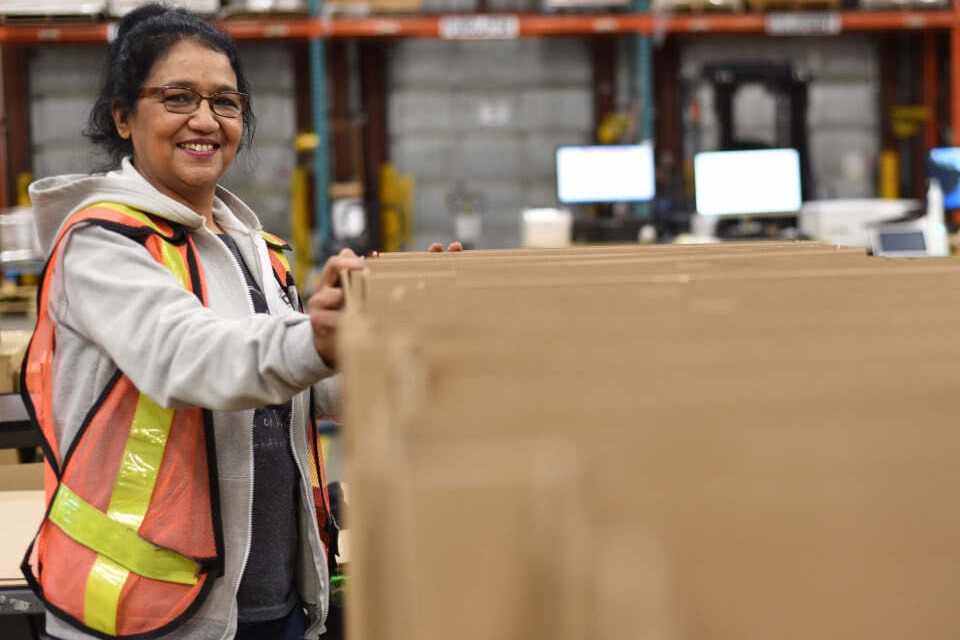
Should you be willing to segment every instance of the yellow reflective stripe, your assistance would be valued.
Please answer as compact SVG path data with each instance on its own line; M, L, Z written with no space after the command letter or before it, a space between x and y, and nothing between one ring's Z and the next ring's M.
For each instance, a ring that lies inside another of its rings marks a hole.
M163 408L144 394L140 395L114 486L107 514L112 520L125 524L136 531L141 526L151 499L174 416L174 410Z
M127 526L132 531L137 531L142 524L151 500L174 416L174 411L162 407L145 395L140 395L118 471L106 516L112 521ZM101 553L88 577L85 592L85 622L90 626L115 635L116 616L122 589L131 569L141 575L145 575L136 566L117 564ZM87 613L94 613L93 617L88 618ZM191 577L196 580L195 572Z
M136 219L141 222L160 232L159 228L153 220L148 215L141 211L119 203L111 202L99 202L89 206L92 207L101 207L108 208L120 213Z
M291 269L290 264L285 252L280 249L275 249L271 247L271 250L275 252L284 268L288 273Z
M96 552L107 557L133 572L151 579L193 586L199 581L199 563L172 550L157 546L143 539L132 529L113 520L77 495L61 483L50 511L50 520L74 540Z
M116 626L117 615L119 606L119 597L113 595L120 593L130 572L119 564L102 555L98 555L92 567L86 590L84 606L84 621L87 626L112 636L117 635Z
M167 242L161 243L161 252L163 263L178 279L183 287L189 290L190 284L188 270L182 255L174 246Z

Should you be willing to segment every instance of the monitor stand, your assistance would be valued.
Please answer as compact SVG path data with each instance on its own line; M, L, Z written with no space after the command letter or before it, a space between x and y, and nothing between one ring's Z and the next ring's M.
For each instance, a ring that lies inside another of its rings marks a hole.
M598 219L608 219L614 217L614 207L612 203L595 203L590 205L589 206L589 214L591 218Z
M737 216L718 220L715 232L718 238L732 241L747 240L781 239L785 228L796 227L796 218L787 216Z

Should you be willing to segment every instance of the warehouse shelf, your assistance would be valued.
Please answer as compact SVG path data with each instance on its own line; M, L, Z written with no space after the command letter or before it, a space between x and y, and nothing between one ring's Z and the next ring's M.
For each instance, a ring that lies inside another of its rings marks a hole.
M793 12L710 14L590 14L562 15L497 13L418 15L381 15L358 18L354 17L233 19L220 22L221 26L237 40L336 38L399 38L489 39L598 34L709 34L750 34L797 35L814 33L837 34L848 32L915 30L960 28L960 11L883 11ZM57 43L102 43L110 40L111 22L79 23L9 24L0 26L0 44L17 45L37 45Z
M639 12L577 13L490 13L329 15L247 15L218 20L218 24L238 41L285 41L309 43L311 67L311 107L315 113L315 128L327 138L321 127L328 106L323 83L317 81L325 67L323 42L351 41L375 42L418 38L457 41L480 40L490 41L561 36L671 36L708 37L715 35L778 37L818 35L839 37L854 33L912 33L922 35L924 70L923 104L931 115L925 131L927 145L932 145L940 128L938 120L941 116L949 126L950 143L960 144L960 82L951 82L946 90L947 111L938 115L937 107L939 99L936 77L938 51L933 41L947 35L948 67L960 70L960 0L953 0L953 6L940 10L846 10L719 13L688 13L655 14ZM0 113L0 123L6 127L5 152L0 154L0 204L10 203L15 173L29 167L28 144L24 132L28 130L27 108L11 97L26 85L22 69L16 62L25 50L35 47L77 44L101 45L111 41L116 22L106 19L85 21L69 20L0 23L0 46L13 54L4 58L4 81L14 88L5 99L6 113ZM326 166L331 149L317 147L317 167ZM319 177L314 189L318 195L328 192ZM327 216L318 202L318 220L325 220ZM669 94L669 87L659 87Z
M960 15L950 11L873 12L848 11L817 13L800 12L778 13L747 13L720 15L684 14L661 15L641 14L564 15L557 16L528 14L499 14L420 16L414 17L346 18L330 20L322 37L412 37L445 38L445 22L458 19L502 20L490 26L494 37L497 29L506 30L503 20L515 20L517 37L536 37L556 35L576 35L628 33L645 34L668 33L680 34L727 33L770 33L772 26L781 21L788 30L792 22L798 30L808 33L821 29L825 31L833 29L837 32L942 29L960 26Z

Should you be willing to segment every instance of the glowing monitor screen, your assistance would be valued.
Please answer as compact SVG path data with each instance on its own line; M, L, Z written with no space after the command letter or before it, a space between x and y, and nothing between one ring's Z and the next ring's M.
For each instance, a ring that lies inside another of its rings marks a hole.
M951 209L960 208L960 147L943 147L930 149L928 156L928 177L937 179L944 194L944 209Z
M718 216L796 214L802 203L799 155L796 149L733 150L700 152L694 157L694 174L696 209L698 214Z
M650 201L655 197L654 150L649 142L635 145L566 146L558 148L556 152L557 194L559 201L564 204Z

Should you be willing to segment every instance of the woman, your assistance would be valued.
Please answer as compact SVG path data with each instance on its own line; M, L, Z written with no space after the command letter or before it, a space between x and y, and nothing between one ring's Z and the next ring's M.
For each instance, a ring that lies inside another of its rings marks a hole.
M327 413L335 412L335 335L343 298L337 279L342 271L362 268L362 260L347 250L327 261L306 313L302 313L278 241L263 233L255 213L217 183L254 131L247 82L232 40L212 25L188 12L151 4L127 14L109 51L104 84L91 114L88 136L110 154L116 167L106 174L60 176L36 181L30 190L42 243L48 251L37 328L25 363L24 396L46 439L48 514L24 562L24 574L46 603L48 636L63 640L139 635L177 639L316 638L323 632L329 586L323 532L327 523L321 469L311 464L308 430L311 403Z

